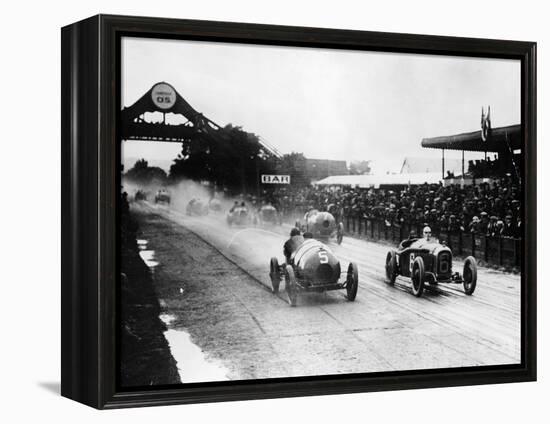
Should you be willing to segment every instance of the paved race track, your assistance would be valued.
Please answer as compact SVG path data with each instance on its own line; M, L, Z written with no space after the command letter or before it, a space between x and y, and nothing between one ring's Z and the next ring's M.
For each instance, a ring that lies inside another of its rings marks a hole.
M155 260L159 263L154 272L156 289L171 331L183 330L190 335L192 341L203 350L207 359L223 366L229 379L248 379L330 374L509 364L520 363L520 276L479 267L477 288L473 296L465 296L461 285L440 285L435 288L427 287L420 299L411 294L409 280L399 277L393 287L385 283L384 264L388 246L345 237L342 245L329 245L346 270L350 261L355 261L359 269L359 291L354 303L346 299L345 290L301 295L295 308L289 307L284 289L277 295L272 294L268 272L270 256L277 256L282 263L282 246L291 227L284 225L271 228L229 228L223 216L191 217L163 206L143 203L131 206L140 223L141 236L155 252ZM456 261L452 266L461 271L463 263Z

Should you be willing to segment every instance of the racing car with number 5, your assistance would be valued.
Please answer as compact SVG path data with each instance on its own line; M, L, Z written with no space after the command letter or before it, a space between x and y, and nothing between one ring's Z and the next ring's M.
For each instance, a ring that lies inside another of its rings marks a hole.
M358 288L358 269L356 263L350 263L345 274L345 278L340 282L342 273L340 263L332 251L322 242L312 239L307 239L293 252L290 258L290 263L280 265L276 257L271 258L270 265L270 276L273 292L277 294L281 281L284 280L290 306L295 306L299 292L323 292L331 290L345 289L348 301L354 301L356 297Z

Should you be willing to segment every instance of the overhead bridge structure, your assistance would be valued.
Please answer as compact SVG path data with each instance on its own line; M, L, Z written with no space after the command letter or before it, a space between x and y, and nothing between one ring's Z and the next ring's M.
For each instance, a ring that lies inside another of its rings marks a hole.
M175 90L173 86L165 82L159 82L151 87L140 99L130 106L122 109L121 114L121 140L139 140L155 142L168 142L181 143L199 137L211 137L217 139L224 139L222 127L196 110ZM280 158L281 154L263 139L259 141L266 156ZM166 123L166 114L178 115L184 118L178 121L185 121L180 124ZM147 121L145 113L162 113L162 121Z

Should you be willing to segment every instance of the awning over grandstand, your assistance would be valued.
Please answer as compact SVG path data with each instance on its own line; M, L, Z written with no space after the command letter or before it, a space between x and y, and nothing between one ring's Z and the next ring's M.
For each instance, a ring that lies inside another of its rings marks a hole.
M424 138L421 143L422 147L429 148L469 151L490 152L499 152L510 149L515 150L522 148L521 129L521 125L513 125L491 129L486 141L482 141L481 130L472 132L448 136L444 136L429 138Z
M364 188L377 188L383 185L417 185L427 183L437 183L441 181L441 173L438 172L434 173L421 173L399 174L364 175L346 175L330 176L314 183L314 185L335 186L350 186Z

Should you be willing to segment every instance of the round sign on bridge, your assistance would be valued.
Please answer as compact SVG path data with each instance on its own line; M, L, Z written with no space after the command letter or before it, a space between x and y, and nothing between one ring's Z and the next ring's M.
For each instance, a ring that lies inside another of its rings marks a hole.
M151 90L153 103L160 109L165 110L172 108L175 103L176 99L176 92L174 88L170 85L166 83L158 83Z

